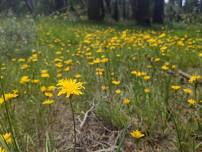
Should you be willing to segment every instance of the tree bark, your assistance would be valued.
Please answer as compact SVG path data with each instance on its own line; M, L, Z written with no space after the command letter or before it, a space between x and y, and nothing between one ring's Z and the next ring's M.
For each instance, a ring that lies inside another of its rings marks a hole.
M112 5L113 9L112 17L115 21L119 21L119 15L120 17L119 13L118 2L119 1L115 0Z
M150 26L150 6L149 8L150 4L150 0L137 0L137 12L135 13L136 19L138 25L149 26Z
M103 20L105 15L104 6L103 0L88 0L88 19L90 20L99 21Z
M181 9L183 5L183 0L178 0L178 4Z
M153 23L159 24L163 24L164 14L164 0L155 0L154 5L153 19Z

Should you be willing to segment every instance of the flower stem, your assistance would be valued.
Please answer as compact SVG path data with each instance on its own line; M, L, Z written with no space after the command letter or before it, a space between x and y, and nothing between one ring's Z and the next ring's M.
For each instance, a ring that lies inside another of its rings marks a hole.
M0 80L1 89L2 95L4 102L6 115L10 131L11 131L12 136L14 140L12 141L14 141L14 145L17 151L20 152L21 151L18 144L16 140L16 137L13 125L12 126L12 121L11 116L9 110L9 106L8 108L7 102L5 96L5 94L2 81Z
M72 114L73 123L74 133L74 152L76 152L76 124L75 119L73 106L72 101L72 97L68 98L70 99L70 103Z

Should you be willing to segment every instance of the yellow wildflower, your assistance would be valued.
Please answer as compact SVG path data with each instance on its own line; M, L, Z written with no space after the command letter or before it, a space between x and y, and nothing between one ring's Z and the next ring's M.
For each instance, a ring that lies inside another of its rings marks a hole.
M3 138L7 144L10 144L12 141L12 137L11 133L6 133L2 135Z
M134 130L130 133L133 138L139 139L145 136L141 131L137 130Z
M171 88L175 91L179 91L177 90L181 89L181 86L177 85L172 85Z
M70 97L70 95L79 95L83 94L81 90L84 89L85 89L83 85L83 82L77 82L77 80L73 79L62 79L61 81L60 79L57 85L59 90L58 95L58 96L62 95L66 95L66 97Z
M120 83L120 81L113 80L112 83L112 84L117 85L121 84Z
M151 89L147 88L145 88L144 91L146 93L150 93L151 91Z
M188 99L187 101L191 107L192 106L193 106L197 104L197 101L193 99Z
M128 105L130 102L131 101L127 98L126 98L124 99L123 100L123 104Z
M0 147L0 152L6 152L6 150L2 147Z
M186 89L183 89L184 93L188 94L192 94L192 90L188 88L184 88Z
M201 76L199 75L192 75L189 80L189 83L194 83L200 80L201 78Z
M120 89L116 89L118 90L115 90L116 95L117 94L121 94L121 90Z
M44 105L49 105L54 103L56 101L48 99L44 101L41 103Z
M29 82L30 80L28 76L22 76L19 82L21 84L25 84Z

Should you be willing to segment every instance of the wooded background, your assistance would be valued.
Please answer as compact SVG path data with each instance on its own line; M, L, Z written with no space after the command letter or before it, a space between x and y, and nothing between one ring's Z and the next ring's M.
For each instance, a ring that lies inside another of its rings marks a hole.
M149 25L152 23L162 24L165 20L169 22L172 21L192 23L195 22L202 22L202 0L170 0L166 2L163 0L0 0L0 12L3 13L11 11L16 15L23 15L29 13L35 16L39 14L48 15L52 14L56 12L71 14L77 18L84 16L88 17L89 20L100 21L106 18L115 20L116 21L123 21L128 20L135 21L139 24L144 25Z

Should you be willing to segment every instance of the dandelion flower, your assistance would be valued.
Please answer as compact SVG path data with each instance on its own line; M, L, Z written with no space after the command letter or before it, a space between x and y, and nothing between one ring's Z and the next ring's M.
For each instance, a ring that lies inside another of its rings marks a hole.
M141 131L137 130L134 130L130 133L133 138L138 139L139 139L145 136Z
M44 101L41 103L44 105L50 105L54 103L56 101L48 99Z
M85 89L82 82L77 82L77 80L73 79L62 79L61 81L60 79L57 85L59 90L58 95L58 96L62 95L66 95L66 97L70 97L70 95L79 95L83 94L81 90L84 89Z
M11 133L6 133L2 135L3 138L7 144L10 144L12 141L12 137Z
M127 98L126 98L124 99L123 100L123 104L128 105L130 102L131 101Z
M25 84L29 82L30 80L28 76L22 76L19 82L21 83L19 84Z
M187 101L190 106L193 106L197 104L197 101L193 99L188 99Z
M2 147L0 147L0 152L6 152L6 150Z
M177 90L181 89L181 86L177 85L172 85L171 88L175 91L179 91Z

